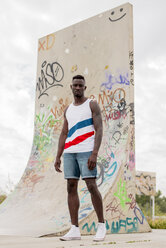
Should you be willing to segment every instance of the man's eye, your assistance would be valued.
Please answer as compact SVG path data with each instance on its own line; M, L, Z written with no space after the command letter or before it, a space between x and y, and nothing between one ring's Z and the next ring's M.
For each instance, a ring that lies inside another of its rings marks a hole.
M83 87L84 86L80 84L76 84L72 86L76 87L79 86L79 87Z

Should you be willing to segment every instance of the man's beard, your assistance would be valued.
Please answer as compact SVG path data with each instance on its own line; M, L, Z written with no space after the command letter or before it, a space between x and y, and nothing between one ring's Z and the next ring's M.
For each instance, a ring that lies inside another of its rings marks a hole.
M74 96L78 98L80 98L84 95L80 93L81 94L77 93L74 93Z

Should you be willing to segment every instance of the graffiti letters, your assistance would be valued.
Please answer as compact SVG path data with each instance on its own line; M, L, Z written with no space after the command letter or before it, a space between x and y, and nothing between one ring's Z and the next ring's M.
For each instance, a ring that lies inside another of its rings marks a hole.
M106 219L106 228L108 231L109 229L112 234L116 233L120 233L121 229L123 228L128 233L130 233L138 231L138 222L137 217L131 218L127 217L126 219L121 219L117 221L113 221L110 225ZM88 223L86 223L82 226L82 230L86 229L88 233L92 231L93 229L96 233L97 230L96 225L97 224L93 221L90 227Z
M98 98L98 102L101 106L101 111L103 115L103 120L106 122L110 120L117 120L121 118L122 116L125 120L126 116L126 112L125 105L126 107L125 97L125 93L124 89L120 88L118 88L114 91L101 91L103 92L99 94Z
M40 39L39 41L39 45L38 50L40 53L41 50L45 51L43 50L48 50L52 48L54 44L55 40L55 35L53 34L49 35L47 35L45 39L41 41Z
M118 233L120 232L123 227L127 233L136 232L138 229L138 222L136 217L135 216L132 221L132 218L128 218L128 216L125 220L121 219L120 220L115 222L115 221L112 222L111 231L111 233ZM129 228L130 227L132 228Z
M125 100L125 90L121 88L118 88L114 91L109 91L108 89L107 94L105 90L102 91L102 94L99 94L98 101L98 103L103 105L107 104L108 105L112 105L112 103L113 101L117 103L120 103L124 98Z
M92 222L91 226L89 227L88 223L84 224L82 228L83 231L86 227L87 228L87 232L90 232L93 228L96 233L97 230L95 222Z
M129 60L130 74L130 81L131 85L134 85L134 64L133 59L134 55L133 57L133 51L129 52Z
M59 109L56 105L54 109L52 108L51 107L51 111L55 118L56 119L62 116L66 107L68 106L69 102L68 98L67 97L64 101L61 97L59 101L60 106Z
M52 87L58 86L63 87L63 85L58 82L61 82L64 76L64 71L62 67L58 62L54 62L50 64L51 63L47 63L47 61L44 61L41 66L41 73L36 86L36 91L40 91L39 92L38 100L41 96L45 95L48 96L48 95L47 91Z
M111 90L113 86L114 85L116 84L129 85L130 81L129 83L128 77L128 73L125 74L127 75L121 75L121 74L117 77L113 76L111 73L106 75L107 79L107 81L101 84L101 87L105 87L106 89Z

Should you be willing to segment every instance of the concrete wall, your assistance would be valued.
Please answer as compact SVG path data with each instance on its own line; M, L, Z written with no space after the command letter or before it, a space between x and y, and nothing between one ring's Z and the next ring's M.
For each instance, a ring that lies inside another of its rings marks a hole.
M1 221L9 233L9 227L17 233L25 235L42 235L52 233L60 234L65 232L70 226L67 204L66 182L63 178L63 174L57 174L53 166L57 149L58 141L63 121L63 112L66 106L73 101L70 85L73 76L77 74L84 74L87 84L86 96L97 100L101 108L104 128L103 139L98 158L98 176L97 183L104 200L104 209L107 229L107 233L125 233L150 231L150 227L135 200L135 172L134 97L134 65L132 15L132 7L129 3L108 11L39 39L36 86L36 96L33 146L29 161L23 176L15 191L4 204L1 213ZM79 215L80 226L82 234L91 234L95 232L97 225L96 215L92 206L90 196L83 181L79 182L79 193L81 205Z
M146 195L155 196L156 192L156 173L152 172L138 171L136 171L136 194L139 195Z

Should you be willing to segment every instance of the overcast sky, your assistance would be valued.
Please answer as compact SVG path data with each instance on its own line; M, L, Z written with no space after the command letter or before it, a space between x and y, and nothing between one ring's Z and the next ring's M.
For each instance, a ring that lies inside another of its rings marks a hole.
M0 119L0 189L5 190L7 186L11 187L11 181L15 184L18 182L26 166L32 146L35 102L35 93L37 62L37 55L38 39L44 36L103 12L127 2L122 0L72 0L68 1L62 0L5 0L1 1L0 12ZM166 104L165 98L166 96L166 34L165 30L166 16L166 0L131 0L130 2L134 8L134 42L135 64L135 101L136 123L136 170L152 171L157 173L157 190L160 189L165 196L166 194Z

